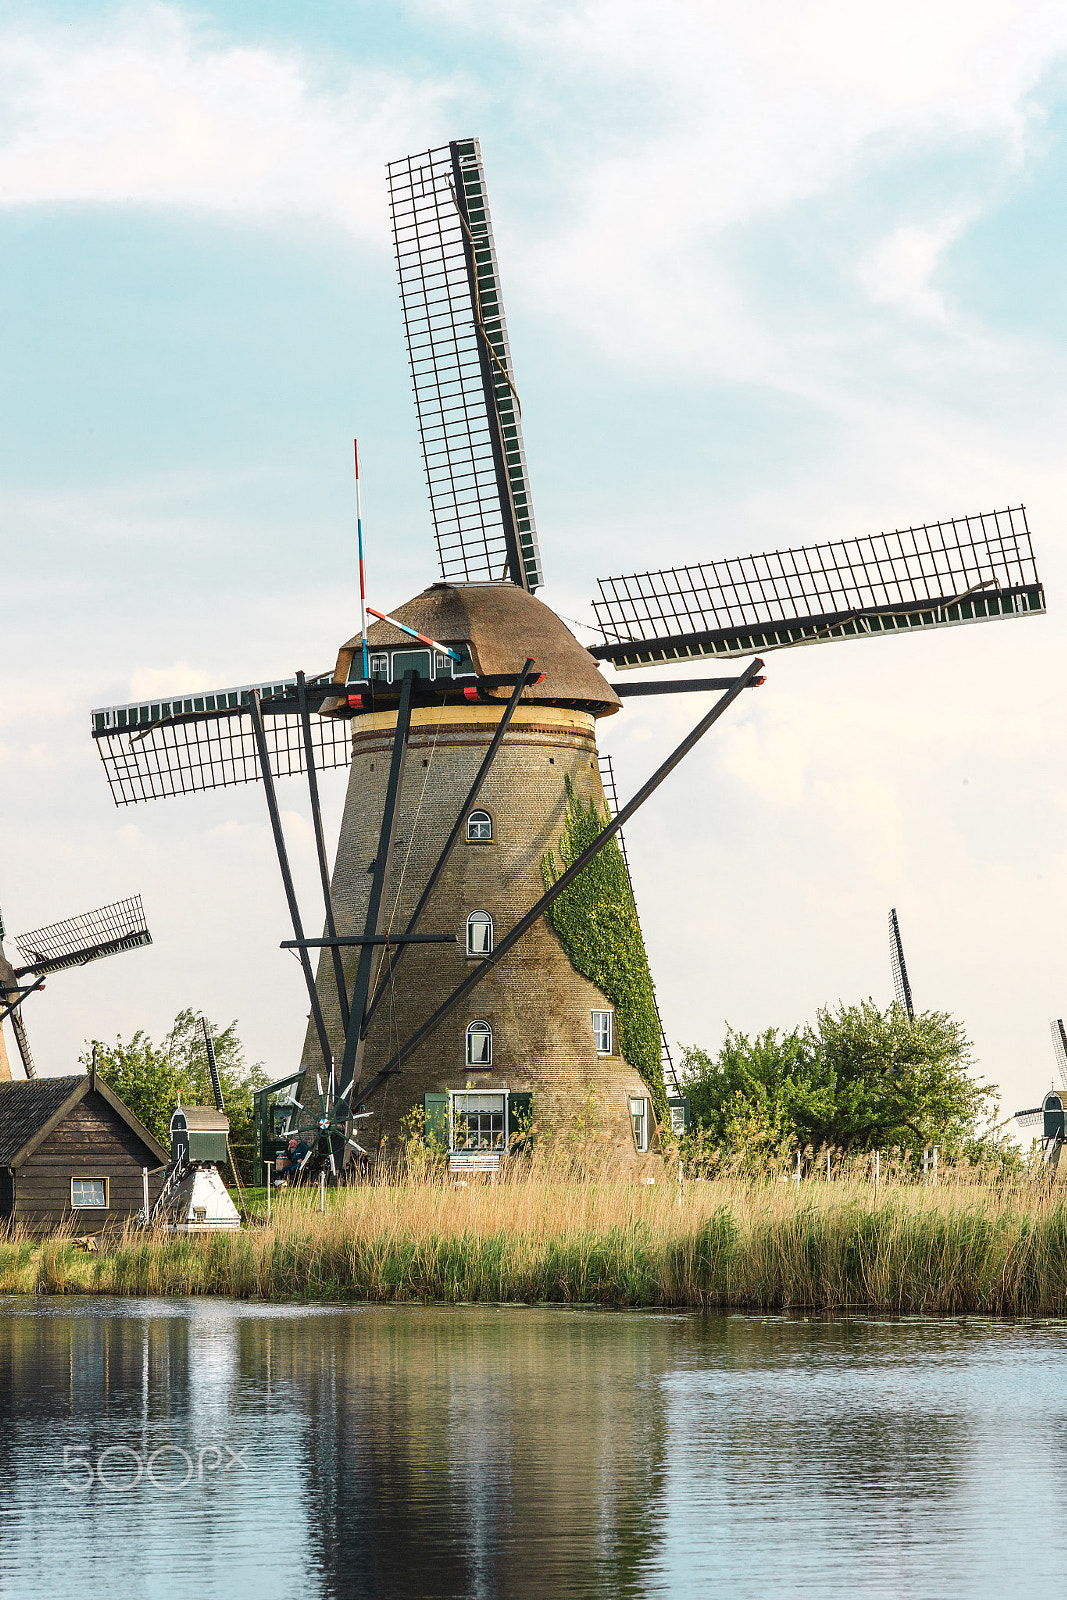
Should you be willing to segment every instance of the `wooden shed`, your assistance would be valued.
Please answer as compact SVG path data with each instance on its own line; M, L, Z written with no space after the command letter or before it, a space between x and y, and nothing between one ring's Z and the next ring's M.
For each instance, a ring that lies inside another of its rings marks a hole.
M72 1222L78 1232L96 1232L134 1217L143 1207L143 1168L149 1168L149 1202L154 1202L162 1184L168 1153L97 1074L0 1083L0 1223L20 1223L36 1232Z

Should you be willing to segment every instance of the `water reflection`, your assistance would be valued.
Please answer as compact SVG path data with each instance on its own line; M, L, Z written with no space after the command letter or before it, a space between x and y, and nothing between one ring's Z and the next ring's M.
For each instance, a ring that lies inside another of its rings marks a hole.
M128 1589L152 1597L392 1596L691 1595L988 1595L1023 1592L1030 1566L1055 1567L1065 1540L1045 1513L1057 1501L1067 1464L1067 1431L1059 1398L1067 1328L946 1323L839 1322L494 1308L309 1310L190 1302L78 1302L37 1305L0 1302L0 1596L109 1595Z

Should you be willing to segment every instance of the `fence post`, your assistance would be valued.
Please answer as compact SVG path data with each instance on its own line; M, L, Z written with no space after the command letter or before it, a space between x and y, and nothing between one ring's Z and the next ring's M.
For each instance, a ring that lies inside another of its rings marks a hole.
M678 1165L678 1194L677 1203L680 1208L682 1204L683 1180L683 1164L681 1158L679 1158Z
M928 1181L929 1163L929 1147L924 1147L922 1166L923 1185L926 1185Z
M880 1151L875 1149L874 1156L874 1183L877 1190L880 1182Z
M325 1168L320 1168L319 1199L319 1208L320 1214L324 1214L325 1206Z
M796 1153L796 1171L794 1180L799 1187L801 1180L801 1174L802 1156L799 1147Z
M269 1225L271 1218L271 1202L272 1180L271 1163L268 1161L264 1161L265 1175L267 1190L267 1219Z
M829 1148L827 1148L826 1157L826 1180L828 1184L831 1180L831 1157Z
M937 1187L938 1179L938 1164L939 1146L935 1145L932 1150L932 1184Z

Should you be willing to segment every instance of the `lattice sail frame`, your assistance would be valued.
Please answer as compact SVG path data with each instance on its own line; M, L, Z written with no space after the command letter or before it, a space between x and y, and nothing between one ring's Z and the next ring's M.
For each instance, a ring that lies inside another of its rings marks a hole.
M149 945L153 942L147 926L140 895L136 895L17 936L14 941L30 971L38 975L69 969L127 950Z
M910 1019L914 1014L912 994L905 961L897 913L895 909L891 909L889 916L889 924L891 968L896 1002L907 1014Z
M1062 1088L1067 1089L1067 1033L1062 1019L1057 1019L1051 1023L1051 1030L1054 1052Z
M1045 596L1037 573L1024 506L866 537L601 580L593 608L607 642L591 652L623 669L679 660L739 656L829 640L948 626L1045 611Z
M307 767L300 715L271 711L271 698L290 700L295 691L295 679L97 709L91 713L92 729L116 806L262 780L252 723L247 708L252 691L259 691L271 772L275 778L303 775ZM350 732L346 721L310 713L315 764L322 769L348 765Z
M421 439L442 577L447 581L491 581L508 577L533 591L543 580L522 433L479 142L471 137L389 163L388 178L401 297Z

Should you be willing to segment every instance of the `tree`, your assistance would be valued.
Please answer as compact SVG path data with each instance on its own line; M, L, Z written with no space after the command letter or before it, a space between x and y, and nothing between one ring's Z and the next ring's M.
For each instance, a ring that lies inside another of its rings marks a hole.
M158 1046L140 1029L128 1044L119 1037L114 1046L96 1045L97 1068L107 1083L165 1147L169 1147L171 1117L180 1097L183 1104L215 1106L201 1019L188 1007L180 1011L162 1044ZM243 1181L252 1181L254 1091L269 1081L261 1064L246 1065L234 1020L224 1030L209 1022L226 1112L230 1122L230 1144ZM92 1046L88 1046L81 1059L85 1067L91 1060Z
M944 1013L926 1012L913 1019L896 1003L883 1013L870 999L855 1005L821 1009L814 1025L782 1034L770 1028L753 1041L730 1028L716 1059L693 1046L683 1052L683 1080L695 1120L714 1138L731 1148L771 1147L784 1141L796 1147L829 1145L847 1151L898 1146L917 1152L935 1140L951 1151L975 1140L996 1092L971 1076L972 1048L961 1023Z

